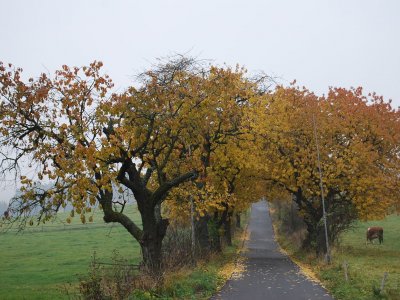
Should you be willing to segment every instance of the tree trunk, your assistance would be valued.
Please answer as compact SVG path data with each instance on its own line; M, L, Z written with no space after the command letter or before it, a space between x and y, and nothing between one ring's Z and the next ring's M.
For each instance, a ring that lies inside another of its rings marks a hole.
M307 234L305 238L302 243L302 248L307 250L311 249L315 249L316 235L316 227L314 223L309 221L305 219L304 221L305 221L307 229Z
M209 236L208 227L208 223L209 217L210 216L206 215L202 217L199 217L201 218L195 220L195 228L196 244L198 245L199 249L200 255L203 256L208 254L210 250Z
M306 221L307 229L307 235L303 243L302 247L305 249L315 250L315 252L317 256L321 256L325 255L327 251L326 247L325 234L324 227L322 223L323 222L318 222L316 221L312 222L308 221L307 223Z
M295 212L294 203L292 200L290 203L290 228L291 232L295 232L296 231L295 224Z
M196 241L195 222L195 213L193 197L191 195L190 198L191 216L191 244L192 264L195 264L196 254Z
M221 240L219 234L215 234L217 235L212 235L210 241L210 247L212 252L218 253L222 251Z
M316 255L318 256L322 256L326 254L327 253L326 242L324 226L323 225L319 225L317 226L316 239Z
M228 246L232 246L232 234L231 223L231 219L230 214L226 219L224 223L224 233L225 241Z
M222 250L221 242L220 229L223 223L219 220L218 212L214 212L214 217L208 221L209 238L210 242L210 247L212 252L221 252Z
M162 257L162 251L161 253L162 245L162 237L158 236L153 234L144 235L141 245L142 254L143 258L143 262L146 267L151 273L155 275L160 273L161 269Z
M235 216L236 214L236 228L240 228L241 226L241 217L240 213L236 213Z
M161 219L160 206L156 207L152 206L147 199L141 199L137 196L138 207L142 218L143 229L141 229L128 217L123 213L114 211L112 207L112 192L107 191L102 194L100 202L103 208L103 220L107 223L117 222L124 226L132 236L138 241L141 246L142 251L143 263L154 275L161 271L162 255L162 241L165 235L169 223L167 219Z
M143 258L143 263L153 275L157 275L161 272L162 266L162 242L166 234L169 223L168 219L162 219L160 215L157 214L157 210L155 210L150 207L146 211L145 217L142 215L143 226L143 234L142 238L140 242Z

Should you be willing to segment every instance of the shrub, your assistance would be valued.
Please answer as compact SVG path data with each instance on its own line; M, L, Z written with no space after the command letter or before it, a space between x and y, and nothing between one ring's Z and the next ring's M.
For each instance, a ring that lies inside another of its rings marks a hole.
M170 271L177 270L187 265L191 265L194 259L192 251L192 246L191 229L187 227L170 226L167 230L166 236L164 238L162 247L163 263L163 269Z

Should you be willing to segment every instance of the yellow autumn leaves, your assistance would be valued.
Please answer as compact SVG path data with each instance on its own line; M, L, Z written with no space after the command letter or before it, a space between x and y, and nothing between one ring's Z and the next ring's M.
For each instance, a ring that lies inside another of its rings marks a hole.
M310 199L320 195L312 121L315 116L320 143L325 194L331 191L352 199L362 218L380 217L399 201L399 111L393 110L376 95L371 95L368 102L360 89L331 89L327 96L319 97L307 90L293 86L264 90L262 81L248 78L245 69L198 65L197 61L173 60L140 75L141 83L122 92L112 94L113 83L109 77L101 74L102 62L94 62L90 66L79 68L62 67L53 80L44 75L26 82L21 81L21 70L0 64L0 143L11 151L2 151L4 160L3 169L12 169L26 156L39 168L35 178L20 177L25 201L37 202L37 188L31 183L35 180L53 183L41 204L44 212L68 202L72 203L77 213L97 204L98 196L107 192L117 193L124 185L119 171L126 160L131 160L138 176L123 174L133 182L139 181L151 193L189 171L198 174L195 180L186 179L176 184L161 197L169 217L174 219L189 211L180 209L187 206L189 196L193 197L199 215L221 212L228 208L231 212L244 210L251 203L275 188L284 193L296 193L299 189ZM81 221L86 223L86 217L81 213Z

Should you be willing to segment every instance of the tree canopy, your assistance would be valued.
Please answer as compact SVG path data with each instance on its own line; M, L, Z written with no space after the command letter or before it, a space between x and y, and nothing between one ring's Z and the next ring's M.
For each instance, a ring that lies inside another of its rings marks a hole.
M382 217L399 205L400 113L375 94L364 96L361 89L331 88L326 96L317 96L306 89L293 86L269 89L267 77L250 78L245 69L205 65L193 59L179 56L158 64L138 76L139 82L122 92L113 92L112 80L101 72L102 63L96 61L83 68L63 66L53 77L42 73L38 78L22 79L22 69L0 63L0 168L3 174L13 173L19 179L21 193L11 203L4 222L18 221L22 224L47 221L61 208L70 203L83 222L91 221L90 214L92 206L101 206L105 222L119 222L141 244L144 262L153 269L159 269L161 262L161 245L170 221L190 214L190 201L194 201L197 219L206 216L228 233L233 214L247 209L251 203L263 196L273 197L272 190L292 195L308 227L310 240L317 240L322 215L320 198L319 175L317 166L315 130L320 144L324 194L327 200L329 220L332 239L355 218L368 219ZM116 195L128 190L136 202L142 218L142 226L136 224L124 211L126 200L119 199ZM24 173L24 164L36 171L31 177Z

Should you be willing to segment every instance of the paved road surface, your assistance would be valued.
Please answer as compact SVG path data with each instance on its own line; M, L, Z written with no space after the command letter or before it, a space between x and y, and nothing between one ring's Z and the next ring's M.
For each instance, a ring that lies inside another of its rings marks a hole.
M219 293L210 299L215 300L219 299L226 300L265 300L269 299L274 300L299 300L318 299L331 300L333 299L324 288L308 279L303 275L299 273L299 268L286 256L280 253L276 244L266 201L261 201L252 205L251 213L248 230L250 231L250 238L247 242L247 252L243 254L246 258L246 270L241 278L229 280Z

